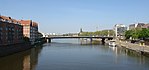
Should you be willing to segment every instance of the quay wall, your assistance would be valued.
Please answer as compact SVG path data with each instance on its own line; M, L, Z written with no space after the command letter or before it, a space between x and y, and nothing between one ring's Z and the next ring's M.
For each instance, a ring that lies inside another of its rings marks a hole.
M16 53L18 53L32 48L36 45L40 45L46 42L47 41L42 40L42 41L37 43L33 45L32 46L30 42L27 42L21 43L10 45L4 46L0 46L0 57L1 57L9 55Z
M0 47L0 57L5 56L19 52L24 51L33 47L31 45L30 43L18 43L20 44L15 44L11 45L3 46Z
M123 41L117 40L116 43L118 47L122 47L132 51L134 51L139 54L149 57L149 46L145 45L143 45L132 43L125 41Z

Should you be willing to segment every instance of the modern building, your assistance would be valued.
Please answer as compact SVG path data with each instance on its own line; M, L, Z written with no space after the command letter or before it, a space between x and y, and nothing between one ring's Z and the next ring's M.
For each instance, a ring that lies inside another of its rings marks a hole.
M127 27L125 25L121 24L117 24L114 26L115 36L118 37L123 37L125 32L127 29Z
M129 25L129 30L131 30L137 28L144 28L142 27L146 24L144 23L135 23L137 24L133 24Z
M32 21L33 20L21 20L19 21L23 27L23 34L24 36L29 38L32 43L36 42L35 41L38 37L38 24L37 23Z
M12 17L0 16L0 46L4 45L8 45L15 44L23 42L23 28L20 23L16 20L11 18Z

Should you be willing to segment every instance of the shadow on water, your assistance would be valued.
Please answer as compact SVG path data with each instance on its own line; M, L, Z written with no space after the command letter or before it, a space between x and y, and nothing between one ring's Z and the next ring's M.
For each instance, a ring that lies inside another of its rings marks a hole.
M34 69L38 62L38 58L40 55L41 49L42 51L42 46L38 46L35 48L33 48L29 50L21 52L11 55L5 57L1 57L0 60L0 70L34 70Z

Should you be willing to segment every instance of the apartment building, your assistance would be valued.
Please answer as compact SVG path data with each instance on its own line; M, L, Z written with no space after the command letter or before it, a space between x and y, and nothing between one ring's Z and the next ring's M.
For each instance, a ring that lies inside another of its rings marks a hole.
M23 28L20 23L16 20L10 17L2 16L0 16L0 46L7 45L15 44L23 42Z
M118 37L123 37L125 32L127 29L127 27L125 25L121 24L117 24L114 26L115 36Z
M142 27L146 24L144 23L135 23L137 24L133 24L129 25L129 30L131 30L137 28L144 28Z
M19 21L23 27L23 34L24 36L29 38L32 43L36 42L35 41L38 37L38 23L34 22L31 20L21 20Z

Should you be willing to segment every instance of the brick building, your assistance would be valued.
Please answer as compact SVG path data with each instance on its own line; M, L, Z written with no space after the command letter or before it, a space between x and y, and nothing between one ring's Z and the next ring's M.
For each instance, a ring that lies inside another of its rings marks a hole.
M34 40L38 39L38 23L34 22L32 22L32 27L33 35L32 35Z
M4 45L8 45L15 44L23 42L23 28L20 23L16 20L11 18L12 17L0 16L0 46Z
M33 20L21 20L19 21L23 27L23 34L24 36L29 38L32 43L36 42L35 41L38 37L38 24L37 23L32 21Z

